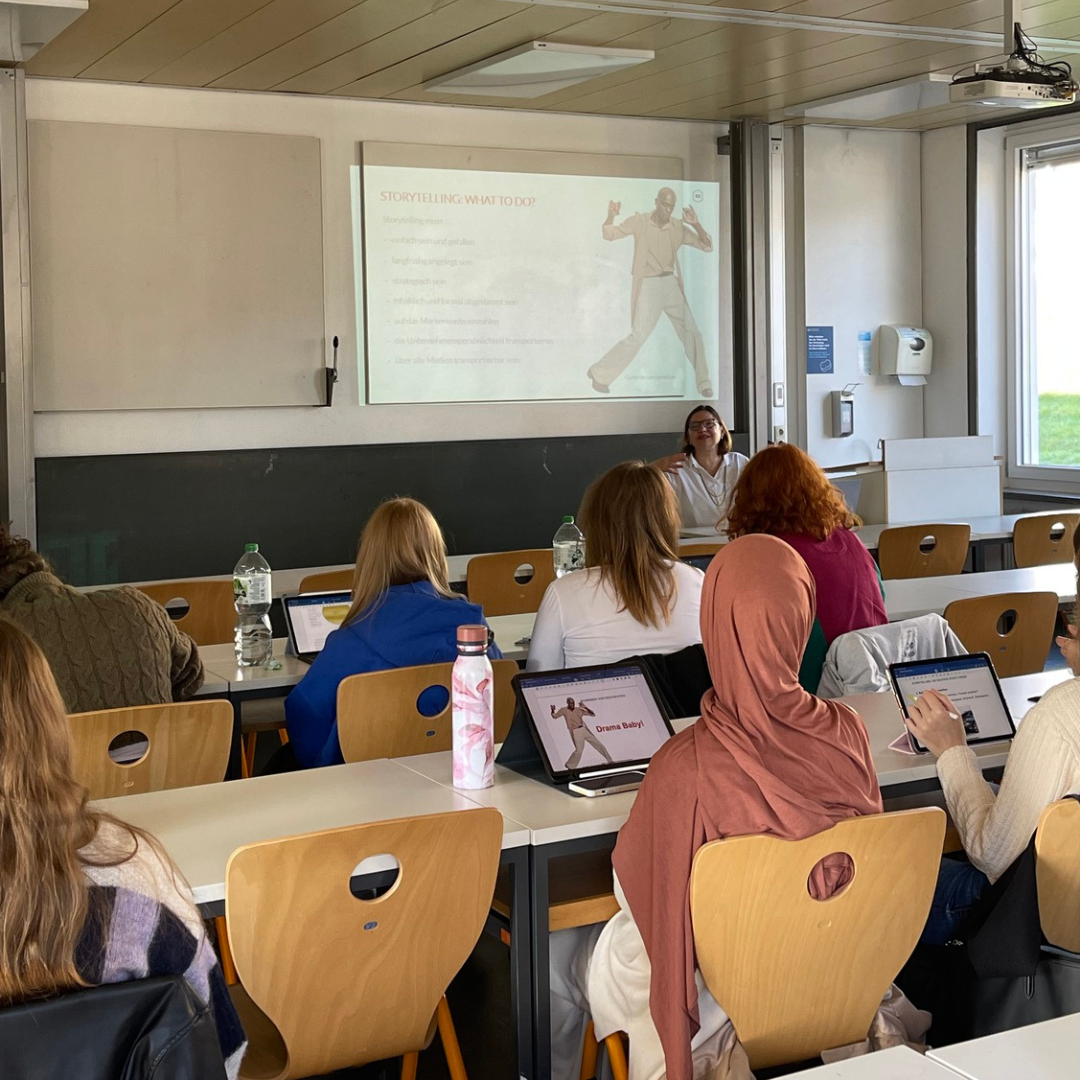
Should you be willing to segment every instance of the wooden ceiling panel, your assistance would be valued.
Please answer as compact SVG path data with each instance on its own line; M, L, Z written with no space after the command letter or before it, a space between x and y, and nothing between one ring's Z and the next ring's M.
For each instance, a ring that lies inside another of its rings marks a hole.
M348 84L475 30L510 18L516 12L525 11L526 7L507 3L494 3L489 0L454 0L413 21L345 53L318 67L277 84L273 87L280 91L331 94Z
M137 3L127 0L91 0L89 10L79 17L26 64L27 73L63 77L75 77L106 53L137 32L158 16L177 4L180 0L141 0Z
M315 28L358 6L363 0L307 0L302 5L290 0L274 0L197 47L175 58L152 74L152 81L171 85L206 86Z
M434 0L364 0L366 1L307 31L208 84L214 88L268 90L292 78L326 63L358 46L371 41L399 27L421 18L430 12Z
M995 54L993 48L714 22L489 0L90 0L90 10L25 65L31 74L245 90L264 90L617 115L719 120L751 116L801 123L784 112L791 106L933 71L952 71ZM535 39L655 50L653 62L534 99L475 97L422 91L423 82ZM901 24L999 31L1001 0L737 0L740 8ZM1029 33L1065 38L1080 36L1080 0L1047 0L1024 9L1024 24ZM987 115L969 106L944 106L866 126L931 128Z
M83 77L110 81L139 82L175 58L204 43L268 3L268 0L182 0L111 50L80 73Z

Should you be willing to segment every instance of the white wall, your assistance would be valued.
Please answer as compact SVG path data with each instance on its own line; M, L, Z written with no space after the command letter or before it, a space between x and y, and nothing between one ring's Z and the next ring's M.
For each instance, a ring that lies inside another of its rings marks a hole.
M967 159L966 127L958 126L924 132L921 137L922 241L922 299L924 324L934 336L933 369L924 392L925 434L931 437L968 435L968 314Z
M364 140L664 156L682 158L686 175L721 182L721 222L730 221L728 159L716 154L716 138L727 129L725 125L567 115L296 96L162 88L75 81L30 79L26 91L28 119L159 126L317 136L322 144L326 336L341 335L340 372L334 408L221 409L39 414L35 417L35 448L37 457L290 446L356 444L669 431L682 427L686 403L520 403L491 405L359 406L357 381L349 166L359 163L359 143ZM721 340L730 342L730 264L726 227L722 234ZM730 345L722 347L719 408L730 417L732 400Z
M806 449L826 468L882 459L878 439L923 436L923 388L900 387L895 380L859 373L858 334L885 324L922 324L922 234L919 133L811 126L804 129L803 162L805 254L805 324L834 327L835 373L806 375ZM831 438L830 392L853 382L861 383L855 393L855 434L849 438Z

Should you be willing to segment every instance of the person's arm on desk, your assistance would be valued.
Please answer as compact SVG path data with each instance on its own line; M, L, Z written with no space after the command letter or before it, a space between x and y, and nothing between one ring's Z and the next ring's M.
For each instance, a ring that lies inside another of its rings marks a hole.
M530 671L558 670L565 667L564 632L561 609L554 583L546 589L538 611L532 633L526 667Z

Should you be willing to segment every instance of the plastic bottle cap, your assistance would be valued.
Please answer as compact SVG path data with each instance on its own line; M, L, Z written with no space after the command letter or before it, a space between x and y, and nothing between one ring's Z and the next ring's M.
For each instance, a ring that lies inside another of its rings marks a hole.
M245 546L245 552L258 552L259 548L257 543L246 543Z
M573 515L565 515L563 518L563 523L565 524L570 523L568 524L573 524L575 520Z
M460 644L482 644L486 645L488 641L488 628L483 625L460 625L457 629L457 642Z

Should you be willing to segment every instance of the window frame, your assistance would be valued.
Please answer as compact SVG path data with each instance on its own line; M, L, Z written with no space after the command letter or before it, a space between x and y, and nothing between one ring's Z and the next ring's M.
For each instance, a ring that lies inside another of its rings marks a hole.
M1032 342L1030 252L1030 216L1029 179L1024 157L1026 151L1045 147L1074 144L1080 157L1080 119L1071 123L1018 131L1005 138L1006 280L1006 388L1007 478L1015 483L1006 485L1033 492L1080 495L1080 467L1027 464L1038 445L1038 404L1034 386L1036 374L1030 361ZM1027 407L1034 400L1034 408Z

